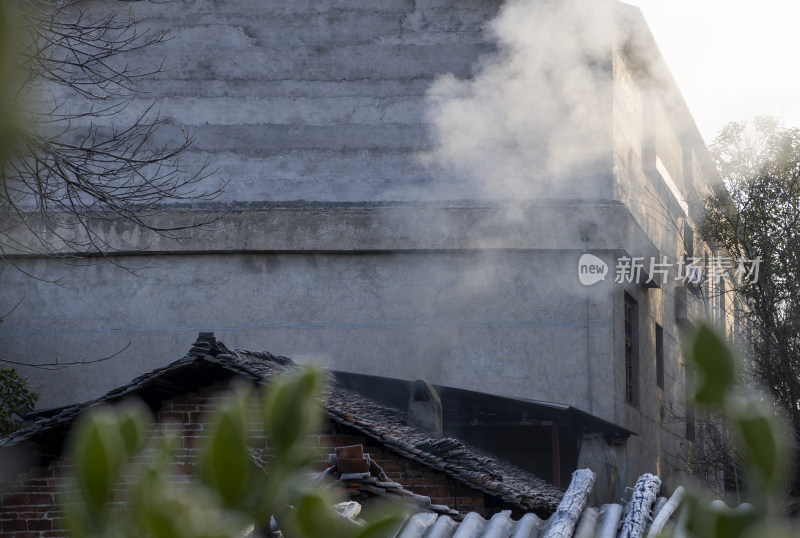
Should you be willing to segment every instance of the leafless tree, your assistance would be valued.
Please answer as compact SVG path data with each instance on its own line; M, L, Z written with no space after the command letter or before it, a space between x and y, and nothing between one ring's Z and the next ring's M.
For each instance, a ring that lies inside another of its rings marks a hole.
M89 255L104 255L113 250L102 230L107 223L123 221L165 236L180 237L189 228L207 223L210 219L194 221L189 227L164 227L154 217L168 205L215 199L223 186L205 188L210 174L205 164L187 168L181 160L193 141L184 128L176 137L163 136L163 127L173 120L159 116L152 105L132 120L121 121L121 114L132 97L146 95L145 83L164 69L163 62L146 68L132 63L138 50L156 46L169 38L164 31L151 31L120 2L93 2L91 7L85 0L0 0L0 259L14 264L20 256L39 255L74 258ZM33 366L27 363L3 359L2 364ZM36 365L36 367L61 368L66 364ZM7 387L6 379L0 379L0 388Z
M22 108L29 127L0 164L0 256L8 260L23 254L73 256L108 252L110 247L99 225L122 220L163 235L176 236L184 229L159 226L152 217L168 204L214 199L222 187L204 188L209 173L205 164L189 170L180 162L193 140L184 128L178 138L165 143L156 141L156 135L169 120L160 116L151 106L126 125L118 125L114 117L124 110L132 96L143 93L143 83L164 69L163 63L146 68L129 63L139 50L157 45L167 39L165 32L149 30L117 1L102 13L95 9L88 11L81 0L13 0L14 9L25 23L16 56L21 67L14 94L18 108Z
M739 503L745 486L742 481L742 456L736 448L729 425L717 414L689 412L684 404L670 403L664 406L663 422L670 424L687 426L687 442L670 455L671 463L675 468L685 471L688 475L718 496Z

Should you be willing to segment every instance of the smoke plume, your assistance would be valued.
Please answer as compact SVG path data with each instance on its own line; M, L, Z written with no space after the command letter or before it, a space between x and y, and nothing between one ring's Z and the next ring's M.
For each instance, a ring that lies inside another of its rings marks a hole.
M588 1L582 0L509 0L487 29L498 45L495 52L481 59L472 78L466 80L447 75L438 78L428 92L428 115L434 147L424 158L430 164L452 170L466 181L466 192L477 191L478 196L499 199L525 199L539 197L587 197L586 186L590 187L598 173L611 174L611 46L614 33L614 2L605 0Z

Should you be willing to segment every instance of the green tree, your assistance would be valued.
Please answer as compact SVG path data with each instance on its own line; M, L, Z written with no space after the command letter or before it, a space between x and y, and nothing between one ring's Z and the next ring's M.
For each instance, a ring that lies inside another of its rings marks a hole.
M656 530L651 529L649 536L700 538L750 538L799 536L796 530L791 530L781 515L786 478L788 446L774 408L756 393L738 384L740 365L726 339L709 326L701 325L695 335L690 349L689 366L695 370L695 383L689 387L688 402L700 411L717 414L725 420L743 457L743 469L749 486L748 493L749 501L732 507L719 500L712 500L703 491L691 490L681 502L679 515L673 528L663 526L663 520Z
M701 234L708 242L719 246L733 258L734 266L738 259L753 260L760 257L757 280L745 279L733 289L747 306L737 312L749 333L752 373L770 391L792 420L796 431L800 431L800 129L781 127L775 120L762 118L750 125L732 122L723 129L710 147L723 182L705 197L707 215L700 228Z
M14 417L16 412L25 407L33 407L39 396L32 392L28 387L26 381L17 374L13 369L5 368L0 368L0 438L7 436L15 430L18 424Z
M748 375L772 394L776 402L786 413L793 426L796 447L800 425L800 129L782 127L772 118L760 118L751 123L731 123L724 128L710 147L722 180L705 198L706 217L700 226L701 236L710 244L719 246L730 255L735 267L738 259L752 260L759 259L757 280L746 278L733 283L732 293L739 297L744 307L735 311L744 333L748 357ZM792 484L793 495L800 495L800 481L796 477ZM795 460L800 462L800 452L795 451Z

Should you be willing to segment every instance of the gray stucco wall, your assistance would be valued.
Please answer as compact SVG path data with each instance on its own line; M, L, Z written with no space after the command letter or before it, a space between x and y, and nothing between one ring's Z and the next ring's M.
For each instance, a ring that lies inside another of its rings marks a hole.
M492 64L508 58L508 48L499 55L497 29L489 26L506 3L499 0L322 0L315 2L231 0L223 3L172 0L123 4L152 32L168 31L169 40L129 55L123 60L146 71L163 63L163 71L141 81L141 90L113 120L118 126L132 121L149 106L171 120L153 141L158 144L179 141L185 128L196 140L183 162L189 169L207 161L215 172L206 185L211 189L228 180L221 202L308 200L317 201L385 201L517 198L530 177L539 176L538 195L575 197L576 188L582 197L610 198L611 138L610 73L601 66L591 70L593 80L605 83L579 86L580 96L569 96L561 76L577 70L564 58L562 72L551 73L552 96L501 95L508 121L531 126L513 133L536 133L532 139L521 140L528 170L513 172L525 178L512 186L498 178L476 177L430 155L436 149L430 121L442 107L430 94L435 82L446 76L466 81ZM532 29L532 35L546 31L555 51L582 48L582 33L557 31L549 27ZM573 172L569 183L540 174L553 154L570 155L557 168L565 174ZM93 14L120 7L120 3L88 0L78 4ZM598 39L589 58L610 65L610 49L605 50L603 41ZM543 138L541 126L569 126L557 142ZM593 158L584 161L572 141L589 138ZM587 100L591 110L569 120L578 99ZM477 114L482 99L478 97L463 110L464 117ZM75 97L61 92L59 96L71 107ZM489 112L486 121L498 132L500 127ZM543 110L525 111L529 104L539 102ZM500 169L502 165L487 154L485 160ZM502 88L508 80L491 80ZM453 97L465 92L453 89Z
M166 70L147 83L148 93L132 102L125 114L129 119L156 99L162 115L177 118L162 136L177 136L183 123L196 139L188 162L207 160L216 171L215 178L231 181L222 201L326 200L331 201L446 199L472 197L462 182L444 167L424 166L417 155L429 146L424 95L436 76L448 73L468 78L480 57L495 48L484 32L484 24L496 15L501 3L497 0L377 0L269 1L232 0L224 3L174 0L162 4L134 3L130 8L154 30L168 30L172 39L132 59L152 66L164 59Z
M162 115L174 117L159 140L170 141L185 126L197 137L186 164L208 161L217 172L208 182L229 181L223 197L214 206L171 208L156 222L177 225L210 215L219 219L177 242L119 223L107 224L101 234L117 251L111 261L92 259L73 264L33 257L17 260L18 268L3 265L0 311L10 312L1 328L4 357L38 364L87 362L59 370L22 369L43 395L39 406L61 405L96 395L183 355L199 330L212 330L227 346L263 350L348 371L412 379L503 395L566 403L639 432L621 452L619 489L629 485L625 477L660 469L683 427L660 420L662 401L683 399L673 289L628 289L640 303L642 405L635 409L624 402L624 349L622 345L622 288L608 280L587 288L578 282L578 258L592 252L613 268L618 254L652 256L677 252L678 242L662 212L652 211L652 195L642 195L652 182L643 169L645 134L642 94L609 45L600 57L599 84L579 88L593 95L582 136L593 140L592 159L582 163L579 150L542 138L519 149L535 155L550 143L563 152L565 177L547 176L534 160L522 173L522 183L491 182L423 156L433 148L427 93L439 77L474 78L498 47L487 26L504 4L498 0L316 0L198 2L173 0L163 3L136 2L129 7L155 30L168 28L174 38L131 59L137 62L167 66L115 121L125 122L156 99ZM655 392L651 329L655 321L665 328L669 384L663 393ZM658 139L671 170L681 160L680 136L665 131ZM540 97L524 91L523 105ZM568 41L575 35L559 30L556 35ZM92 1L83 5L102 10L103 4ZM554 92L564 90L557 75Z
M703 171L709 168L698 163L706 148L696 145L696 131L682 101L674 98L675 87L667 87L663 79L656 83L636 71L635 62L620 52L614 56L615 197L629 209L633 219L653 244L658 256L674 264L681 257L698 254L703 247L695 234L686 234L687 227L693 228L702 186L713 180ZM631 476L654 468L669 482L683 467L690 443L686 438L686 419L685 396L686 362L682 350L689 345L687 319L697 320L707 314L683 282L676 280L677 268L673 266L668 282L658 289L628 288L628 293L638 302L639 404L633 407L624 401L624 391L617 391L616 420L640 434L628 442L626 458ZM623 297L620 289L615 304L617 364L617 379L624 380ZM662 326L664 341L664 388L656 386L655 324ZM689 302L688 313L676 311L679 298ZM681 201L688 205L688 212L681 208Z
M504 5L497 0L351 0L209 3L175 0L163 3L138 2L124 5L154 31L168 30L172 39L125 59L148 68L164 61L165 70L143 83L143 90L114 121L121 126L155 101L162 115L174 117L157 141L175 140L184 126L197 138L184 163L208 162L218 171L208 182L229 181L217 205L167 213L157 223L182 224L210 214L221 219L177 243L120 222L104 226L100 233L116 250L114 262L140 270L137 278L107 262L71 265L35 258L17 264L43 280L30 280L6 266L2 305L22 304L3 324L8 353L40 362L99 359L132 345L112 360L53 372L28 371L36 380L49 380L40 405L63 403L101 392L143 371L180 356L198 328L249 327L227 337L232 345L274 351L343 368L410 377L429 376L430 380L512 395L571 401L584 408L601 407L585 394L586 376L539 384L545 392L532 389L516 369L557 373L535 364L587 361L587 345L572 342L575 327L585 323L586 314L542 279L563 272L563 262L529 249L620 248L626 227L603 226L609 215L577 219L574 207L554 211L547 202L533 210L486 202L486 198L520 199L517 190L487 188L486 181L423 156L432 149L429 90L442 75L469 80L491 60L499 39L487 27ZM592 115L601 126L591 139L601 164L567 181L553 177L539 187L551 197L609 200L613 193L610 115L610 50L596 42L602 62ZM79 4L94 14L119 4L91 0ZM583 34L558 31L556 35L569 46ZM491 378L477 375L497 360ZM532 292L534 280L548 297ZM614 234L595 234L597 229L615 230ZM537 124L522 116L534 132Z
M82 267L63 266L57 273L62 278L58 290L43 282L32 286L20 272L7 269L2 276L9 285L26 287L25 316L12 316L6 329L14 354L26 350L25 359L37 362L64 362L80 358L90 360L113 354L132 341L132 347L119 356L102 363L35 375L43 383L44 406L102 393L141 372L182 356L199 330L214 330L218 338L231 346L260 349L350 371L409 379L421 377L436 383L498 394L569 403L611 418L609 401L589 402L589 380L608 373L611 319L600 288L575 288L575 270L564 283L553 282L552 277L578 267L574 252L501 251L322 254L240 254L135 258L128 264L150 266L137 276L105 264ZM23 269L35 271L48 262L24 262ZM30 308L37 304L47 304L33 313Z

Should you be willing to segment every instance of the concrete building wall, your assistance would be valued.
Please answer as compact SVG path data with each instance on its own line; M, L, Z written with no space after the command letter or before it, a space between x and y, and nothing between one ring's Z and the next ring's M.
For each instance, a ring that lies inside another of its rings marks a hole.
M608 224L609 215L591 215L584 200L599 208L613 197L609 127L595 142L609 165L573 182L552 183L548 196L584 199L555 209L550 201L523 208L489 202L486 197L512 198L515 192L490 192L471 178L420 158L431 146L427 91L440 75L470 78L497 44L487 25L503 5L498 1L405 0L254 3L234 0L222 6L177 0L126 5L153 30L169 29L172 40L132 55L133 64L166 66L114 121L123 125L156 99L161 114L175 118L160 136L167 143L185 127L197 137L185 163L209 162L218 171L211 181L230 181L220 204L158 216L157 224L182 225L210 216L220 219L176 242L118 221L99 230L115 251L112 263L89 261L71 265L33 257L16 262L33 280L8 265L2 271L8 285L0 303L10 308L22 301L4 323L8 355L39 363L86 362L56 371L22 369L42 384L41 406L58 405L96 394L181 354L187 337L201 328L211 329L233 345L272 351L349 370L435 381L508 395L564 401L611 416L611 406L587 396L585 365L592 341L608 341L608 335L587 335L587 312L582 290L575 281L577 252L567 255L538 250L619 247L627 228ZM102 12L108 3L83 2L89 12ZM551 279L567 271L570 277L556 284ZM593 110L602 119L611 110ZM565 43L576 37L563 32Z
M203 6L189 0L172 0L158 3L138 2L124 5L153 33L167 31L170 39L122 58L145 71L163 65L163 71L140 80L142 93L136 94L113 119L118 126L130 123L155 102L154 110L170 120L154 139L154 144L180 142L185 129L195 140L183 163L190 170L206 162L214 173L206 183L211 190L228 181L220 202L453 200L484 198L516 198L519 193L487 186L485 178L475 178L430 156L435 144L430 123L438 105L429 93L441 76L467 81L496 57L498 37L489 25L507 3L500 0L344 0L252 2L241 0ZM540 138L525 146L526 175L544 184L534 190L549 197L574 197L574 186L586 197L610 197L610 171L597 169L610 166L611 131L604 120L610 117L610 94L602 83L581 92L591 99L592 111L582 113L596 125L579 124L561 132L558 144ZM565 175L575 168L567 189L562 181L543 175L554 147L568 157L556 167ZM547 30L555 53L581 46L579 34ZM101 13L120 6L115 2L87 0L79 4L90 13ZM69 107L81 106L74 96L59 90L58 96ZM535 133L538 125L523 114L515 119L513 109L509 121L526 121ZM591 160L579 153L586 149L585 138L591 139ZM570 110L550 112L566 120ZM597 80L611 77L598 67ZM551 84L564 90L561 80ZM573 104L557 101L553 107ZM539 162L530 156L542 154Z
M422 164L419 155L430 147L424 96L435 77L449 73L462 78L469 77L481 56L495 50L484 24L496 15L502 3L498 0L375 0L269 1L232 0L224 4L178 0L163 3L142 2L125 5L154 32L168 30L170 40L131 55L131 61L146 68L164 63L164 71L142 82L145 93L132 100L115 122L131 121L155 101L162 115L175 118L159 136L165 143L179 139L184 126L196 138L186 164L208 162L215 173L211 183L222 179L230 181L221 201L329 200L336 201L455 199L475 197L459 178L445 168ZM113 3L83 2L93 13L117 6Z
M686 448L685 367L680 347L686 345L685 333L679 323L676 307L677 295L686 298L685 283L678 280L678 258L686 254L684 246L684 225L692 223L684 209L693 196L692 176L684 173L685 151L693 155L691 145L680 130L688 120L669 104L669 98L653 79L652 70L643 70L636 60L620 50L614 56L614 120L615 132L614 145L617 198L630 210L632 219L652 244L653 252L630 250L626 255L642 257L646 267L654 255L657 263L664 261L671 264L666 281L656 288L628 285L618 287L614 299L615 325L615 376L618 381L615 400L615 420L639 434L626 442L625 472L632 476L654 469L668 482L680 469L680 455ZM637 402L632 406L625 400L625 382L624 297L626 293L636 301ZM657 387L656 344L655 340L656 324L663 330L664 387Z
M614 55L615 113L614 151L615 155L616 197L630 210L632 218L651 243L658 262L663 256L671 266L667 280L656 289L628 285L617 290L614 300L615 323L616 379L625 380L624 317L624 293L628 293L637 303L638 401L634 406L626 403L624 387L616 390L616 420L640 434L627 442L625 460L631 477L654 468L668 483L680 470L691 443L686 437L688 413L685 406L686 362L682 350L687 344L687 320L698 320L708 314L701 299L680 280L678 261L683 256L701 256L707 249L690 230L695 228L698 194L711 180L707 153L665 67L658 61L643 68L639 61L647 52L619 51ZM655 324L663 329L664 388L657 387ZM629 250L628 256L643 256L645 264L649 263L651 253Z
M680 191L694 181L703 157L687 149L682 113L623 51L608 44L590 114L603 128L575 134L595 140L591 174L575 154L579 174L567 181L546 178L522 200L514 189L487 189L482 180L422 158L433 147L427 93L438 76L473 77L498 45L486 25L505 4L497 0L343 0L209 3L175 0L162 4L145 2L129 4L154 30L170 29L173 39L131 58L146 65L166 64L117 121L125 122L156 99L162 115L174 116L159 140L176 140L184 126L197 137L186 164L208 161L217 172L208 182L229 181L224 195L216 206L173 208L154 222L175 225L211 216L217 220L177 242L118 223L108 224L101 234L116 250L111 260L87 260L74 265L32 256L2 267L1 312L11 311L2 328L5 355L40 364L86 362L57 370L21 369L40 386L42 407L67 403L101 393L181 355L197 330L212 330L229 346L268 351L345 370L431 382L502 395L567 403L638 432L626 447L618 488L630 485L625 478L659 469L681 429L662 420L662 402L682 400L674 282L657 289L627 287L639 306L640 405L632 407L624 400L623 288L611 281L618 256L677 256L680 239L674 224L681 218L678 200L657 172L665 169ZM612 272L603 283L583 287L578 280L578 259L586 252L600 257ZM663 391L654 389L653 323L664 327L667 382ZM533 154L549 141L520 149ZM85 2L92 9L104 9L99 2ZM559 32L567 45L574 35ZM533 162L529 174L542 174Z
M39 363L75 361L75 349L88 361L112 355L131 343L131 347L108 361L35 374L43 385L43 406L69 403L111 389L140 373L179 357L196 331L212 328L221 340L232 346L287 355L302 362L312 361L343 370L399 378L424 378L434 383L503 395L569 403L612 420L611 402L602 391L593 396L589 382L609 373L611 318L605 301L608 288L577 287L577 255L568 251L501 250L470 252L301 253L170 256L131 259L126 262L146 267L140 276L103 264L84 267L62 266L58 294L52 293L51 284L38 282L32 287L23 273L9 268L2 274L8 285L26 287L26 304L46 303L46 307L18 316L8 327L16 350L25 350L24 359ZM47 261L24 262L21 267L34 272ZM566 282L553 282L561 274Z

